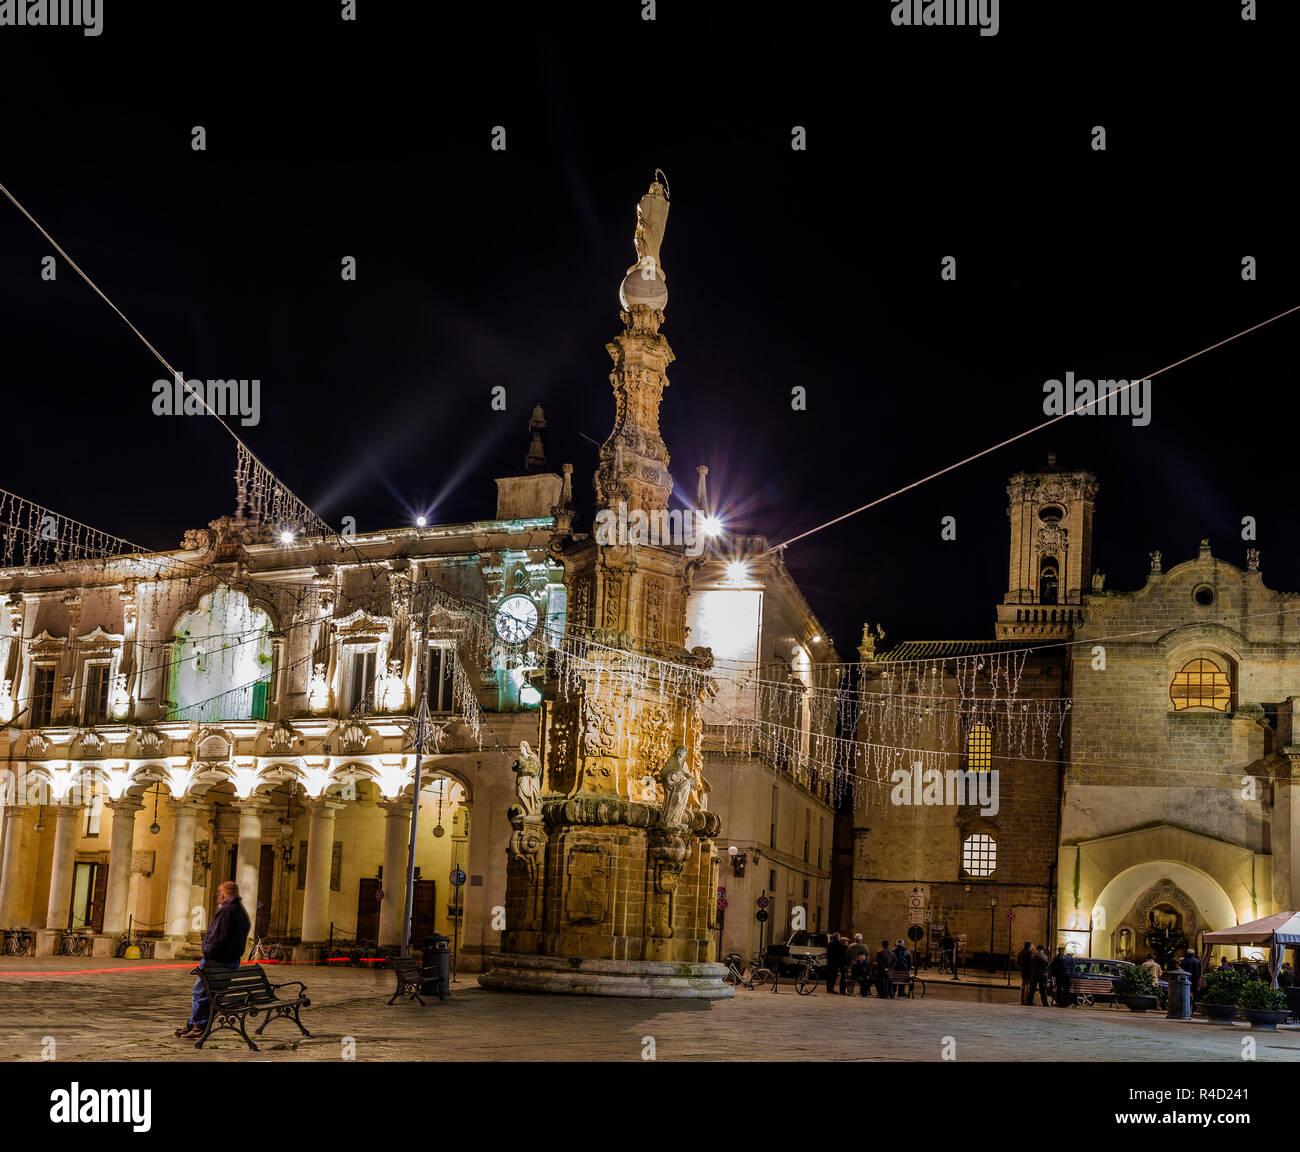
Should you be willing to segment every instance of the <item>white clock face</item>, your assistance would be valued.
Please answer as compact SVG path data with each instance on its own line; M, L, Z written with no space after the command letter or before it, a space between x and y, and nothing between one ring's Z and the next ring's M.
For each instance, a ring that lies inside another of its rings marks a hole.
M494 621L496 632L503 641L514 644L521 643L530 637L536 628L538 621L538 610L532 599L524 595L513 595L504 600L497 610Z

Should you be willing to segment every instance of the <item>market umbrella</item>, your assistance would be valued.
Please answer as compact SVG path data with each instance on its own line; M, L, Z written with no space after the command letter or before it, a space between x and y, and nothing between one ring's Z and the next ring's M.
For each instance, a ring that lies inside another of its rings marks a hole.
M1272 984L1275 988L1285 947L1300 947L1300 912L1289 911L1279 913L1257 920L1229 928L1204 933L1203 940L1205 945L1221 944L1266 946L1270 948L1268 967L1272 980Z

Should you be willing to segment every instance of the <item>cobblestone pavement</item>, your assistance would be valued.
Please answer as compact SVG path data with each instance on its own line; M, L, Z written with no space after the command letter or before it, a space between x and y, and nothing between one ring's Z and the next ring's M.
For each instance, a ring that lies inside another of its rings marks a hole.
M277 965L280 980L304 980L313 1003L302 1015L313 1036L302 1037L288 1020L271 1023L258 1053L249 1052L234 1033L221 1033L201 1051L171 1035L189 1013L190 966L58 958L0 958L0 1061L40 1061L50 1036L58 1061L340 1060L351 1036L356 1060L456 1060L597 1061L640 1060L652 1037L657 1060L940 1060L946 1037L953 1037L957 1061L1004 1060L1239 1061L1244 1037L1254 1037L1258 1061L1300 1060L1300 1026L1270 1034L1194 1021L1178 1022L1101 1007L1080 1010L1019 1006L1018 989L960 988L932 980L927 998L913 1002L828 996L823 989L802 998L787 984L777 994L740 991L731 1001L647 1001L489 992L478 987L472 974L462 974L447 1002L386 1004L394 985L391 971Z

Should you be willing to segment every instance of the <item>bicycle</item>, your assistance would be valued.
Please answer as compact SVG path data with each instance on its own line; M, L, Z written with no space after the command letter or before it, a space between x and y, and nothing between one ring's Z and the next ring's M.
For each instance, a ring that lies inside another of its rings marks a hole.
M751 960L746 973L740 969L741 956L733 952L723 960L729 971L722 979L734 987L743 987L749 990L761 990L770 986L775 990L776 984L776 977L770 970L760 964L757 957Z
M34 934L28 930L17 929L6 931L3 946L3 954L11 956L22 956L34 951Z
M248 960L254 962L260 962L264 960L274 962L283 962L286 958L286 953L283 946L265 937L255 937L249 953Z
M72 930L65 930L60 945L60 954L67 956L86 956L90 951L93 937L87 932Z
M810 995L815 991L820 981L818 969L811 957L805 958L802 970L796 977L795 986L796 992L800 995Z

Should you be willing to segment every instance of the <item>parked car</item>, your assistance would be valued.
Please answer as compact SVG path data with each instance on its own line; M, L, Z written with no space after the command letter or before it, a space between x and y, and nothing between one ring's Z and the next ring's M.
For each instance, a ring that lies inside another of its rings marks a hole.
M1116 998L1117 991L1123 972L1136 966L1132 962L1120 960L1076 957L1071 982L1071 998L1074 1003L1089 1004L1097 1000L1112 1001ZM1161 991L1167 993L1168 982L1162 979L1157 982Z
M807 960L811 958L820 973L825 970L829 938L829 934L800 931L792 934L785 945L777 945L769 950L769 967L776 967L781 975L795 975L802 970Z

